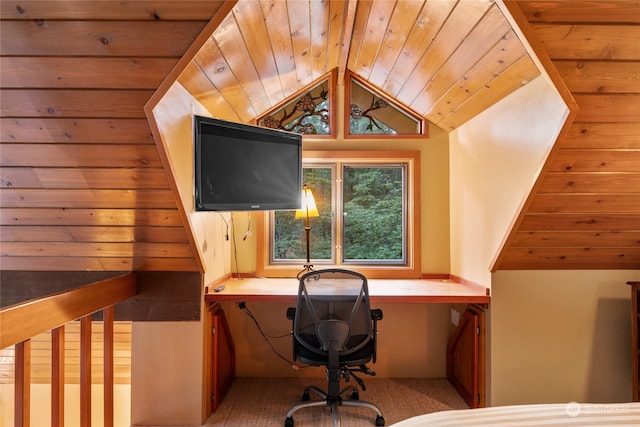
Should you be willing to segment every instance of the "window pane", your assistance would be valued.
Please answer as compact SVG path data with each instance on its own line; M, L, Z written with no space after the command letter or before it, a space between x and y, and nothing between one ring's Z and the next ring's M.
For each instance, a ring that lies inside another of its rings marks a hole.
M327 167L305 167L303 171L303 181L313 193L320 216L315 218L310 218L310 259L332 261L333 238L332 233L332 208L331 203L332 197L332 169ZM294 260L306 260L306 250L305 219L295 219L295 211L275 211L274 215L273 242L273 261Z
M309 91L291 101L281 109L274 112L258 120L259 125L265 127L289 131L301 134L313 135L314 134L330 134L329 121L330 123L330 110L328 80L326 80Z
M372 134L421 134L421 120L408 114L387 101L383 98L374 94L352 78L350 79L349 122L349 134L353 135Z
M350 109L350 133L354 135L367 134L397 134L397 132L389 127L380 120L374 118L370 113L370 111L364 110L355 104L351 104ZM381 107L373 107L376 108L383 108ZM382 105L379 102L378 105Z
M405 262L404 244L403 185L405 172L403 166L391 167L356 167L344 166L343 171L343 244L345 261L389 261Z

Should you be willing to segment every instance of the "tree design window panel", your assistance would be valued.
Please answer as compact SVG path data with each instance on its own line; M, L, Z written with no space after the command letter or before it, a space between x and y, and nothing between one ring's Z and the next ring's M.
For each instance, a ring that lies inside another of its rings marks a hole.
M351 76L349 90L348 119L349 126L348 135L422 135L424 126L423 119L406 111L395 105L383 97L366 88L364 85Z
M288 131L305 135L327 135L331 134L331 108L334 108L330 104L330 80L328 78L311 89L304 92L283 107L270 113L258 120L258 124L264 127Z

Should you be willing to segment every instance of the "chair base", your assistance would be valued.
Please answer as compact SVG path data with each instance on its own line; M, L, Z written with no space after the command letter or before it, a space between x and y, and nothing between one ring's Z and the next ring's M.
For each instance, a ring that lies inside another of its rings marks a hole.
M292 407L286 415L285 423L285 427L294 427L293 414L300 409L304 408L322 406L330 406L334 427L340 427L340 419L338 411L338 406L343 406L366 407L372 409L376 414L375 426L384 426L385 422L383 415L377 406L369 402L359 401L358 391L354 386L350 386L344 389L335 397L329 395L317 387L313 386L308 386L304 391L302 398L302 402ZM309 392L313 392L325 400L310 402ZM352 396L348 399L343 399L342 395L350 391Z

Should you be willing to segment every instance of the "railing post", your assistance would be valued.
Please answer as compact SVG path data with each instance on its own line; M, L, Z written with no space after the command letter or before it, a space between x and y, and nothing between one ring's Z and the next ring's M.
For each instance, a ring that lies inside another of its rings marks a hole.
M80 318L80 427L91 427L91 344L92 322L91 314Z
M104 398L104 427L113 427L114 423L114 305L103 309L103 366L104 372L103 376Z
M113 427L114 419L114 385L114 304L136 295L137 276L134 272L100 281L65 292L25 303L0 309L0 349L14 346L15 387L14 400L14 427L26 427L30 426L31 348L31 337L52 330L51 411L51 426L64 427L65 345L65 324L80 318L80 427L91 427L91 380L92 368L91 364L92 320L91 314L104 309L104 396L105 412L104 423L105 427Z
M31 354L31 341L27 340L15 344L15 380L14 403L14 427L30 427L30 412Z
M51 339L52 343L51 360L51 427L64 427L64 398L65 376L65 327L64 325L52 330Z

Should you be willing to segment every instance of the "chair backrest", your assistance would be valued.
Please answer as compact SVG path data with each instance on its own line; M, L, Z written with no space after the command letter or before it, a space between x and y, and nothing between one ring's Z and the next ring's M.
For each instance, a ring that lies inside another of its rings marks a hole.
M300 278L297 299L297 304L293 327L294 336L300 344L310 351L320 355L326 354L331 347L342 355L347 355L363 348L372 339L372 325L367 280L365 276L357 272L343 269L325 269L306 273Z

